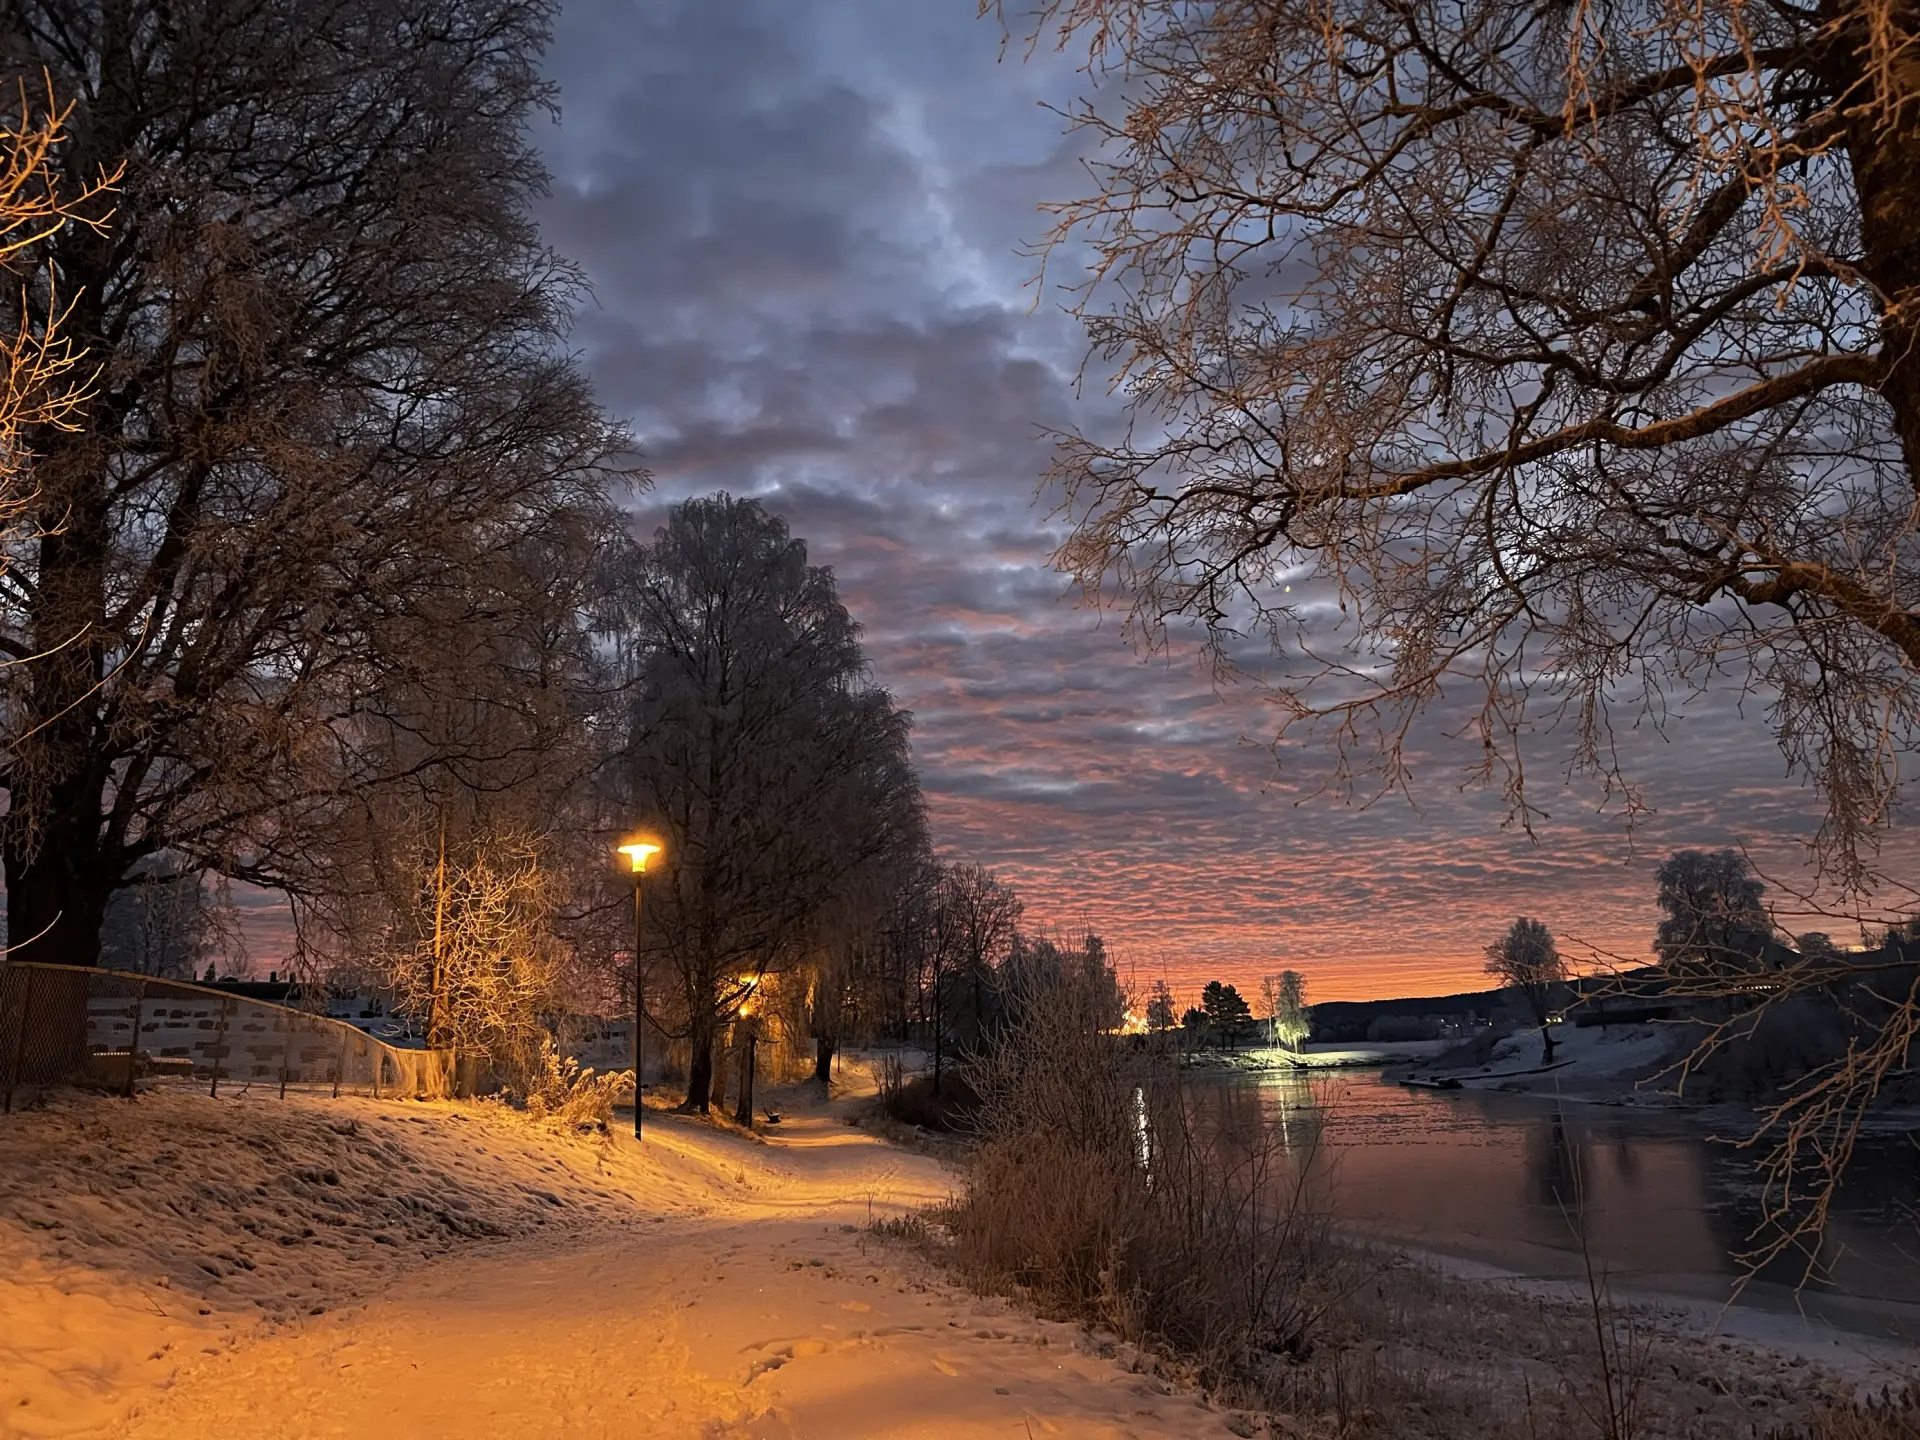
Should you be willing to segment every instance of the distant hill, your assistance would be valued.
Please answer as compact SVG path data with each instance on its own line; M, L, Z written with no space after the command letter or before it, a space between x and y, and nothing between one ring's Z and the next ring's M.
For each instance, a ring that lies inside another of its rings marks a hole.
M1370 1027L1385 1016L1402 1016L1452 1021L1485 1020L1505 1012L1506 1002L1503 991L1492 989L1441 996L1317 1003L1312 1006L1312 1040L1334 1043L1355 1043L1367 1040Z
M1394 998L1378 1000L1318 1003L1312 1006L1313 1040L1334 1043L1357 1043L1368 1039L1370 1027L1386 1016L1459 1022L1488 1020L1513 1014L1506 991L1496 988L1441 996ZM1569 982L1575 998L1602 986L1616 986L1653 973L1653 966L1638 970Z

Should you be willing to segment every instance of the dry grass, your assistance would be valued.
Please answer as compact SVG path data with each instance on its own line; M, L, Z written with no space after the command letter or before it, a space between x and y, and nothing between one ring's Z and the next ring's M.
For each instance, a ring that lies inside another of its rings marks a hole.
M1920 1440L1920 1390L1909 1388L1896 1393L1888 1392L1870 1400L1849 1402L1820 1409L1799 1426L1772 1432L1768 1440Z

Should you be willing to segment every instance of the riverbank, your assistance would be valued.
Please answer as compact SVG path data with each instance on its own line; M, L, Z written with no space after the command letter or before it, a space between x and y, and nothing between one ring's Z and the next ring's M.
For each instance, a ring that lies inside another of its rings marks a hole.
M1519 1031L1500 1039L1442 1048L1417 1062L1388 1069L1384 1077L1393 1082L1540 1095L1599 1103L1678 1107L1687 1103L1678 1088L1677 1062L1681 1059L1680 1040L1672 1028L1653 1024L1578 1027L1566 1025L1551 1026L1552 1058L1547 1060L1538 1030Z
M1310 1044L1297 1051L1278 1046L1253 1046L1241 1049L1205 1049L1182 1055L1182 1067L1202 1071L1227 1071L1251 1073L1332 1071L1405 1066L1434 1057L1448 1048L1446 1041L1401 1041L1344 1045Z
M0 1118L0 1435L166 1437L241 1431L260 1440L341 1434L776 1437L917 1435L1318 1436L1360 1424L1367 1405L1404 1435L1492 1437L1485 1416L1520 1417L1524 1400L1588 1384L1579 1297L1547 1296L1441 1264L1386 1261L1321 1339L1315 1363L1342 1377L1342 1398L1283 1420L1211 1401L1194 1371L1002 1298L971 1295L924 1253L879 1237L871 1227L940 1206L960 1183L951 1167L858 1129L872 1089L859 1082L823 1104L803 1090L776 1102L784 1123L760 1137L666 1113L649 1113L647 1141L566 1133L496 1107L156 1090L135 1101L64 1095L40 1111ZM1659 1414L1790 1420L1803 1400L1845 1392L1855 1378L1750 1341L1712 1341L1648 1312L1659 1333Z

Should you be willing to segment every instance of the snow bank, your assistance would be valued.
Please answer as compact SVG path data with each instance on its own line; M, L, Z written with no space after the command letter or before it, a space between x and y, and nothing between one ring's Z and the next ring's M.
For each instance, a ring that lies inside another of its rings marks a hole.
M1558 1095L1570 1098L1650 1098L1657 1087L1642 1083L1656 1078L1672 1061L1676 1036L1668 1026L1646 1024L1586 1027L1556 1026L1550 1030L1555 1043L1553 1066L1542 1067L1540 1032L1525 1029L1496 1042L1484 1064L1465 1069L1416 1064L1402 1074L1408 1079L1451 1079L1466 1088Z
M517 1238L631 1218L642 1202L649 1216L691 1213L732 1182L717 1161L688 1157L669 1175L656 1154L634 1154L540 1128L495 1107L233 1092L212 1100L197 1085L158 1088L131 1102L100 1096L56 1096L42 1109L0 1117L0 1374L0 1430L26 1435L88 1434L113 1407L116 1390L170 1372L177 1357L248 1334L260 1323L316 1314L387 1287L426 1259L466 1243Z

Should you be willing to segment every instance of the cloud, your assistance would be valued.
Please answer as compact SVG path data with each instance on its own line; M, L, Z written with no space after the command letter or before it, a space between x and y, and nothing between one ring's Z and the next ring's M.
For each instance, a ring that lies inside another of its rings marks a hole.
M1479 986L1479 950L1519 912L1625 952L1642 952L1653 928L1651 863L1669 848L1752 839L1783 864L1812 813L1807 797L1787 785L1760 721L1723 704L1682 708L1663 739L1643 729L1622 740L1656 810L1631 838L1593 789L1560 785L1561 742L1543 737L1529 794L1549 814L1532 837L1503 825L1498 795L1459 788L1473 751L1447 740L1444 714L1414 733L1415 806L1396 796L1367 807L1317 793L1333 767L1325 745L1269 748L1279 715L1255 683L1216 687L1184 639L1144 660L1114 617L1076 608L1049 560L1062 535L1036 485L1048 462L1048 429L1116 424L1114 403L1077 383L1083 341L1019 250L1044 230L1038 204L1079 190L1078 152L1038 101L1070 94L1070 59L1002 57L999 34L960 5L903 5L894 0L573 1L562 12L549 70L561 87L563 122L542 136L556 184L539 217L551 244L583 265L596 290L574 336L606 402L631 418L659 483L635 518L645 528L675 499L719 489L762 495L838 574L880 680L917 714L916 751L940 845L1005 870L1039 920L1097 926L1125 958L1190 986L1216 974L1244 982L1284 962L1308 968L1322 997Z

